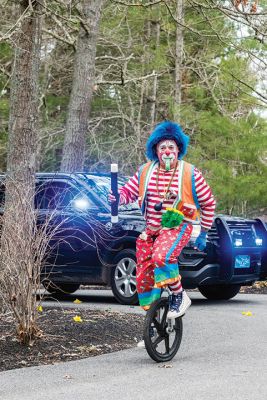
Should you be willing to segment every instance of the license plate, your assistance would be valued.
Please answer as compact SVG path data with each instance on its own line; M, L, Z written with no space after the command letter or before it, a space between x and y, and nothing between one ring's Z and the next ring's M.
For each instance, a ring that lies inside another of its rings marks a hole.
M235 258L235 268L250 268L250 256L246 255L237 255Z

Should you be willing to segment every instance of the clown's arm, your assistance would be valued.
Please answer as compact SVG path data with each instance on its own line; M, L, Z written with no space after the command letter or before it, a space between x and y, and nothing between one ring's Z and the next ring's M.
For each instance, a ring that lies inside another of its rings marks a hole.
M216 206L216 202L209 186L205 180L203 176L199 170L195 168L194 172L195 184L196 193L199 204L201 211L201 230L200 234L196 240L195 244L195 248L197 248L202 251L206 248L206 238L208 230L210 229L213 221Z
M136 201L138 197L139 193L138 182L138 171L137 171L134 176L132 176L124 186L119 189L120 198L119 201L119 205L123 205L131 203ZM112 193L110 193L108 197L109 201L112 202L116 200Z
M208 231L211 227L213 221L215 210L216 202L210 188L200 171L196 167L194 171L196 193L200 208L201 212L201 230Z

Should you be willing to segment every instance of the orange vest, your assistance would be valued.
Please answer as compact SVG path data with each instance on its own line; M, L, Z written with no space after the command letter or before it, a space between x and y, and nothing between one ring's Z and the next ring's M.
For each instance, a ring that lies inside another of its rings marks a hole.
M194 220L198 219L199 215L199 205L197 197L195 188L194 171L194 166L191 164L182 160L179 161L178 184L178 194L176 199L175 199L172 207L180 211L184 214L186 220ZM153 171L159 163L155 161L153 162L149 162L141 166L139 173L139 195L138 199L139 205L144 216L146 212L146 196L148 184Z

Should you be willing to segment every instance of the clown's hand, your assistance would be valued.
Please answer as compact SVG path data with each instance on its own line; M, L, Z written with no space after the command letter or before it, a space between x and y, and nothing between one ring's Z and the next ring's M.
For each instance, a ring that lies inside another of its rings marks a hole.
M207 236L207 231L201 231L194 244L194 249L199 249L197 250L202 251L204 250L206 246Z
M110 190L108 195L107 198L109 204L111 204L115 202L116 202L116 198L113 194L111 190Z

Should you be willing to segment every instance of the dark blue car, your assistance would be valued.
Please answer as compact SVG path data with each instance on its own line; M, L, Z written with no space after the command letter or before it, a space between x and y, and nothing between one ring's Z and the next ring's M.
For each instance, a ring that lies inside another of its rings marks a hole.
M49 224L50 228L59 227L51 239L45 265L42 271L42 281L47 290L56 295L75 292L81 284L88 285L110 285L117 301L123 304L137 304L135 240L144 229L145 223L136 203L119 207L119 223L111 225L110 208L107 202L107 195L110 188L110 179L108 175L89 173L61 174L37 173L35 205L38 210L38 221L40 225ZM230 299L238 293L241 285L250 285L257 280L267 279L267 228L261 220L252 220L221 216L217 216L208 235L208 243L205 252L194 251L193 244L200 228L196 225L188 245L182 252L178 259L184 288L198 288L203 295L209 299ZM3 203L4 186L3 182L1 194ZM122 184L126 181L122 178L118 184Z

